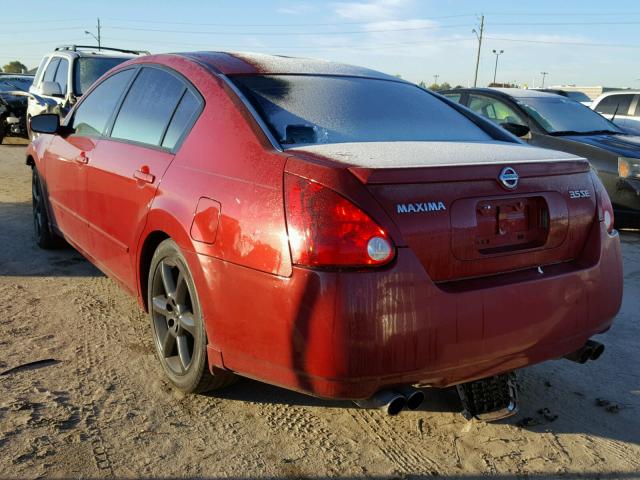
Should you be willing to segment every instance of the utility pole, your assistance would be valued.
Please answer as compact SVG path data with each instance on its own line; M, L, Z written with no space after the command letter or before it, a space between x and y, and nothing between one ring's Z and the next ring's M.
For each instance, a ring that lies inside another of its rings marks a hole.
M85 31L84 33L91 36L97 41L98 45L98 49L100 52L101 48L101 27L100 20L101 19L97 18L97 36L91 32L86 30Z
M438 79L440 75L439 74L435 74L434 76L433 74L434 80L434 85L437 86L438 84Z
M504 53L504 50L500 50L498 51L494 49L493 52L496 56L495 66L494 71L493 84L497 83L496 82L497 69L498 63L498 59L500 55Z
M479 66L481 50L483 36L484 28L484 15L481 15L480 20L479 32L475 29L473 29L472 32L475 33L478 40L478 47L477 54L475 71L474 82L473 86L476 87L477 85L477 81Z
M549 73L550 72L542 71L544 72L540 72L542 76L542 84L541 88L544 88L545 82L545 78Z

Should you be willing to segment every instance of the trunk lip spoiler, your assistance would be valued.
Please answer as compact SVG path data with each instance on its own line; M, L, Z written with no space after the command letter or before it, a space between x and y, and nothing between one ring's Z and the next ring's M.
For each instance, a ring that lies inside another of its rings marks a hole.
M515 168L520 178L527 178L585 173L592 169L587 159L573 157L561 160L557 159L549 160L529 160L505 162L463 163L408 167L398 167L388 168L351 166L346 168L362 183L370 185L381 184L407 184L445 182L461 182L491 180L497 180L503 167L511 166Z

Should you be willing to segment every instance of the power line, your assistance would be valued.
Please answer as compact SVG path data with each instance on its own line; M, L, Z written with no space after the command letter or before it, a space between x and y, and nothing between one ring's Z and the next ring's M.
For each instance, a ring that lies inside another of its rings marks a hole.
M39 27L38 32L49 31L54 31L77 30L82 30L82 27L76 26L74 27L66 27L44 28L40 28ZM24 30L18 31L10 31L8 32L3 30L0 34L1 35L6 35L27 34L31 34L31 32L25 31Z
M388 32L420 31L423 30L433 30L449 28L454 28L469 27L469 24L456 24L452 25L437 25L421 27L396 28L388 29L372 29L352 31L311 32L223 32L201 31L172 30L117 26L108 26L103 28L116 30L137 31L165 33L191 34L206 35L215 35L246 36L250 35L267 36L293 36L297 35L302 36L308 35L312 36L358 34L364 34Z
M320 23L294 23L272 24L255 24L211 23L189 22L159 21L131 19L117 18L105 18L106 20L130 22L133 23L156 24L183 25L200 26L233 27L233 28L244 27L263 27L267 28L274 27L300 27L323 26L361 25L367 25L381 23L377 21L355 22L342 22ZM474 14L455 14L457 15L435 16L423 20L433 20L468 17L474 17ZM403 21L401 20L389 20L392 21Z
M636 44L622 44L604 43L582 42L559 41L545 40L521 39L499 37L485 36L486 39L497 40L511 42L532 43L537 44L560 45L595 47L625 48L640 48L640 45Z

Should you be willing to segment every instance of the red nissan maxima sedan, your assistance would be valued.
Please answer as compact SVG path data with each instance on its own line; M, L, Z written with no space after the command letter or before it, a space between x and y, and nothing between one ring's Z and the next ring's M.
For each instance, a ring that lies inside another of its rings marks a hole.
M159 361L168 378L180 389L192 393L225 386L238 374L320 397L383 405L391 414L419 404L424 394L417 388L457 386L469 415L511 414L516 410L512 371L550 359L565 357L581 362L599 357L604 347L589 337L607 331L620 306L622 290L620 246L609 198L585 159L529 146L461 106L400 79L363 68L315 60L248 54L200 52L142 57L117 66L98 81L59 125L58 116L43 115L31 118L31 129L42 134L29 146L27 163L33 167L33 209L37 244L47 249L63 238L131 293L149 314Z

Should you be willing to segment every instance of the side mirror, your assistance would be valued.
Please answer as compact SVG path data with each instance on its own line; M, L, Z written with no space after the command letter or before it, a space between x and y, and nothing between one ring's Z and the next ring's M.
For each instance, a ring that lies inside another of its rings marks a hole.
M41 88L41 94L47 96L60 97L64 96L62 92L60 84L56 82L50 81L43 81Z
M521 138L526 137L530 133L530 129L528 126L514 123L510 122L500 123L500 126L509 132L516 136Z
M30 122L30 127L31 131L38 133L53 134L57 133L60 129L60 120L58 114L42 114L31 117Z

